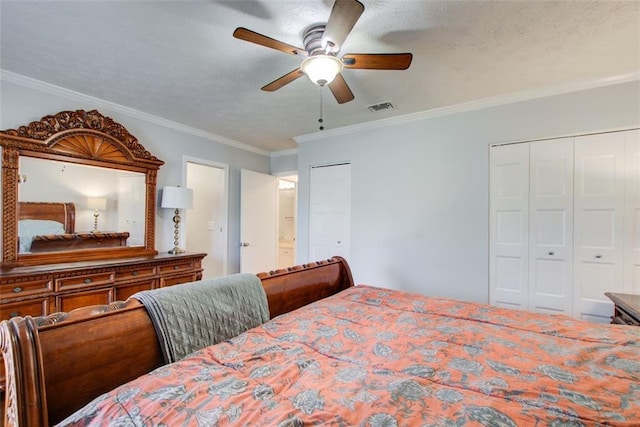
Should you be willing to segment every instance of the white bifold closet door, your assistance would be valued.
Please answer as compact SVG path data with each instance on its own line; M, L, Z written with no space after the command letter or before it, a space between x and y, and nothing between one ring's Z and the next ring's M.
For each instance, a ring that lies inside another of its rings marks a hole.
M490 218L491 241L490 250L490 299L492 304L504 307L527 310L529 297L528 293L529 249L528 239L529 201L529 145L525 143L493 147L490 160L491 164L490 199L491 203Z
M529 278L529 309L538 312L571 314L572 308L573 193L573 163L574 149L572 137L554 140L533 142L529 144L530 153L529 234L529 255L530 259Z
M546 313L560 313L595 322L609 322L614 308L604 292L619 292L640 294L640 130L623 131L496 146L491 148L490 195L490 303L497 305Z
M625 192L625 132L576 137L575 142L575 193L574 197L575 215L574 266L575 274L574 287L575 299L574 316L585 320L606 321L611 315L611 301L602 293L606 291L615 292L623 292L623 267Z
M624 289L624 293L640 294L640 130L625 132L625 155L627 175L625 217L625 236L624 263L625 270L624 273L625 278Z

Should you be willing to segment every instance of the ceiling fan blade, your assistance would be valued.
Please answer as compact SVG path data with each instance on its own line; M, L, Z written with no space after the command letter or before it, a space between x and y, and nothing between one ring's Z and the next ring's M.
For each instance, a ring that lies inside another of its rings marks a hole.
M387 70L404 70L410 67L412 59L412 53L399 53L395 54L346 54L341 58L345 68L360 69Z
M269 91L271 92L279 89L289 83L304 75L304 72L299 68L294 70L275 80L261 88L264 91Z
M332 82L328 85L332 93L336 99L339 104L342 104L350 101L354 99L354 95L353 94L342 75L338 74Z
M335 0L331 13L322 37L321 43L324 48L330 43L333 46L330 51L334 53L338 51L360 17L364 10L364 5L356 0Z
M288 44L239 26L232 35L236 38L270 48L292 55L306 55L305 50Z

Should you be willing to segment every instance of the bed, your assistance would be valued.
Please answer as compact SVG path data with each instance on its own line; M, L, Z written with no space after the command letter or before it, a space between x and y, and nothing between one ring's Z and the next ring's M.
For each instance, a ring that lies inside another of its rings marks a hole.
M126 246L129 232L75 232L75 205L71 202L18 202L18 217L19 253L35 253L61 251L78 249Z
M75 207L74 203L66 202L18 202L18 219L19 253L47 251L46 236L70 234L74 233L75 229Z
M204 348L175 363L164 365L158 349L158 341L145 309L131 300L108 310L99 306L43 319L13 319L0 324L0 337L8 373L7 425L50 425L65 419L62 425L266 425L273 426L340 425L344 426L451 425L517 426L522 425L638 425L640 421L640 329L623 326L591 324L566 317L514 311L487 305L429 297L354 283L346 261L338 258L259 275L267 296L271 320L218 344Z

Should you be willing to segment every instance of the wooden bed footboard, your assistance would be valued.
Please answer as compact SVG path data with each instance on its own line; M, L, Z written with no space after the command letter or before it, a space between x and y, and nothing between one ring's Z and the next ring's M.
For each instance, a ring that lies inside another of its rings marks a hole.
M120 301L104 306L83 307L67 313L56 313L38 318L18 317L0 323L0 346L4 359L6 374L6 387L4 425L44 427L57 423L101 394L150 371L162 365L164 361L154 328L143 305L136 300L131 299L124 302ZM334 294L354 285L349 266L342 257L334 257L329 260L258 274L266 293L272 318Z

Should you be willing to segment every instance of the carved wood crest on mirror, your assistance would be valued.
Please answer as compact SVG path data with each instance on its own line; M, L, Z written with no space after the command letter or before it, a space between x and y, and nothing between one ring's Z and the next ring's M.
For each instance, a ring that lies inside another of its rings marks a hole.
M2 265L30 265L129 257L155 254L155 212L157 171L163 162L152 155L120 124L96 111L77 110L59 112L15 129L0 131L0 144L2 151Z

